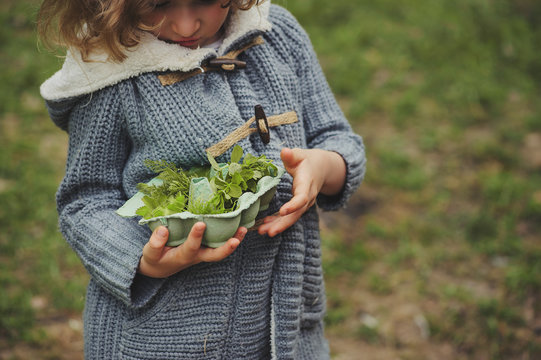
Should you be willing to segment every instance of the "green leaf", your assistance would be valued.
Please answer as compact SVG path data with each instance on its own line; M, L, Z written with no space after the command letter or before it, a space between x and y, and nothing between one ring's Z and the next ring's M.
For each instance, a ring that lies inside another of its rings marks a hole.
M151 213L149 217L150 218L162 216L166 215L165 214L164 209L162 208L155 208Z
M208 152L207 153L207 157L212 167L213 168L217 171L220 171L220 167L212 155Z
M149 208L146 206L142 206L136 210L136 214L146 219L150 212Z
M263 173L261 171L257 170L253 171L253 178L257 180L258 179L262 178L263 177Z
M231 163L238 163L242 157L243 155L243 150L241 146L237 145L235 145L232 151L231 158Z
M174 211L175 213L179 213L185 211L186 203L186 199L184 195L180 194L174 199L174 201L167 206L168 209Z
M271 163L268 164L269 175L273 177L276 177L278 174L278 170L277 166Z
M224 200L222 196L220 196L217 194L210 202L215 209L220 212L226 212L224 206Z
M142 199L143 203L150 209L154 209L157 205L157 200L149 196L144 196Z
M242 194L242 190L240 186L235 184L231 184L229 188L228 194L232 197L237 198L239 198Z
M228 173L231 175L238 173L240 173L242 169L241 165L237 163L231 163L229 166Z
M241 186L242 190L246 190L247 185L245 180L240 173L234 173L231 180L232 183L237 184Z
M250 179L246 182L247 186L247 190L252 192L255 193L257 192L257 181L253 179Z
M213 177L210 182L219 190L224 188L227 186L227 182L222 179L218 177Z
M178 170L174 163L165 161L166 160L155 160L145 159L144 161L144 165L152 171L156 173L160 173L165 171L167 169L173 170L173 171L177 172Z
M243 164L245 165L249 165L253 163L253 162L258 159L251 154L249 153L244 157Z
M253 170L252 170L248 168L243 167L242 172L241 170L241 175L245 180L252 179L254 175Z

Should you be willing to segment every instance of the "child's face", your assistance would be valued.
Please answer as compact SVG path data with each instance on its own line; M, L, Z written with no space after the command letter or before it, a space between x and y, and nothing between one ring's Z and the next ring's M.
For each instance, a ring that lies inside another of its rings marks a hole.
M225 21L230 10L229 6L225 8L222 6L228 3L228 0L156 0L156 5L150 14L143 19L144 23L151 26L160 25L151 32L162 40L172 43L176 43L182 46L194 49L198 47L210 44L218 40L221 35L220 31Z

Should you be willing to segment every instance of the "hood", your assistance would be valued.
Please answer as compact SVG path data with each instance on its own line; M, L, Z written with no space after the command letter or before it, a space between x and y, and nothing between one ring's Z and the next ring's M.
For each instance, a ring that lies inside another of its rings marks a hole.
M83 61L79 52L68 50L64 63L61 69L41 85L40 90L41 96L46 100L50 115L59 126L64 128L60 117L64 117L74 103L74 98L85 95L147 72L160 71L188 71L199 67L202 61L217 54L214 49L207 48L191 49L167 43L158 39L150 33L145 33L142 37L139 45L126 51L127 58L121 63L108 62L106 53L94 53L87 62ZM270 30L271 26L268 17L271 2L268 0L246 11L236 11L232 12L227 24L224 40L218 51L218 56L222 55L252 34L259 33Z

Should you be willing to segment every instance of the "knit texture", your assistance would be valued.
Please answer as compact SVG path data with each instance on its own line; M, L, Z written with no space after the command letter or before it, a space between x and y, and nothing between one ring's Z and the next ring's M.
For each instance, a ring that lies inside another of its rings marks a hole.
M362 181L365 169L364 148L360 137L354 134L332 95L307 36L292 15L282 8L272 5L268 19L273 27L267 31L249 30L222 50L226 52L261 33L266 42L242 53L238 58L248 63L245 70L205 73L169 86L162 86L157 77L161 72L151 71L131 76L95 91L66 99L48 98L49 112L56 124L69 132L69 149L66 173L57 194L60 228L65 238L78 255L91 276L84 310L85 354L86 359L284 359L329 359L329 350L323 334L325 302L318 217L315 206L287 231L273 238L250 232L232 255L220 262L199 264L165 279L153 279L135 273L144 245L150 237L150 230L137 224L137 219L123 219L113 212L137 191L136 183L148 181L153 175L143 164L144 159L162 159L186 168L207 163L205 151L254 116L254 105L261 104L268 116L295 111L300 121L271 128L270 144L264 145L256 132L238 141L247 153L266 155L281 166L280 151L283 147L320 148L337 152L345 159L347 171L346 184L342 193L336 196L318 196L318 205L326 211L341 208ZM291 198L292 178L286 173L267 212L272 213ZM230 148L217 161L226 161L232 152Z

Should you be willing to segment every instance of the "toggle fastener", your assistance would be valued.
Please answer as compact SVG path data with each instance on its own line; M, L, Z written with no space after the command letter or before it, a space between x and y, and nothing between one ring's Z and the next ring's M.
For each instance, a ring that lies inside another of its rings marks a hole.
M223 70L227 71L231 71L237 69L242 69L246 68L246 62L239 60L235 59L219 58L215 58L208 61L207 66L210 68L217 69L221 68Z
M270 132L267 118L261 105L256 105L254 111L255 109L255 118L258 131L260 137L262 141L265 145L269 143L270 141Z

